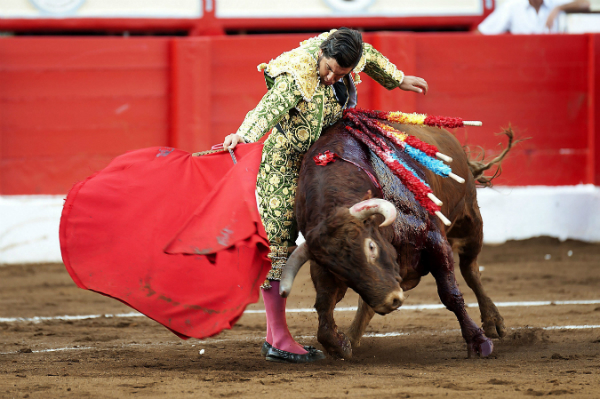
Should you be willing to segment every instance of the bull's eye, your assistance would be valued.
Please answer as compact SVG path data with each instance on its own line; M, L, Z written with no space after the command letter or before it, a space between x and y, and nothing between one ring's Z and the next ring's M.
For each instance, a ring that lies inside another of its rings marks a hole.
M364 248L367 261L370 263L374 263L376 260L378 256L378 247L376 243L370 238L366 238Z

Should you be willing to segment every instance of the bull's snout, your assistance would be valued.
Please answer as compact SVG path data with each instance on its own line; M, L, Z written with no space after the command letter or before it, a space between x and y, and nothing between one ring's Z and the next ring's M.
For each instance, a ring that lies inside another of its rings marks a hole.
M398 289L390 293L381 304L378 305L372 308L377 313L383 315L387 314L399 308L403 303L405 299L403 291L400 287Z

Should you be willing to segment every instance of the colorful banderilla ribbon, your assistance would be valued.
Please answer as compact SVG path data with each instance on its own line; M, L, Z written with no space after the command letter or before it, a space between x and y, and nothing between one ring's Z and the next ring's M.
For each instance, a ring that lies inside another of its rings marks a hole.
M413 194L418 202L430 213L439 217L445 225L449 226L451 223L441 212L440 207L443 203L434 196L432 191L428 184L419 177L413 169L402 160L398 158L394 152L383 139L369 132L365 132L355 129L350 126L346 126L346 130L350 132L355 137L369 147L390 169Z
M357 109L350 109L345 111L358 114L363 114L373 119L378 119L396 123L418 125L423 125L450 128L457 128L467 126L482 126L482 121L465 121L461 118L456 117L434 116L429 116L425 114L413 113L403 113L398 111L392 112Z
M398 157L381 136L386 137L399 148L415 160L437 175L454 179L460 183L465 183L464 179L453 173L450 167L435 158L439 158L447 162L451 162L452 158L440 153L436 147L398 130L384 122L443 127L452 128L468 125L475 126L481 126L481 122L471 121L464 121L460 118L455 118L436 116L429 116L422 114L409 114L398 112L387 112L356 109L349 109L344 111L344 117L347 122L346 130L370 148L379 157L413 194L418 202L430 213L439 217L445 225L449 226L451 222L441 213L440 207L442 203L433 193L429 185L418 176L415 170Z
M449 157L440 153L436 147L398 130L376 119L370 118L366 112L354 112L350 111L345 113L345 118L353 122L355 125L360 126L362 131L372 131L388 138L401 149L405 151L409 156L426 167L434 173L444 177L449 177L460 183L464 183L466 181L452 172L451 168L433 157L444 159L449 163L453 160Z

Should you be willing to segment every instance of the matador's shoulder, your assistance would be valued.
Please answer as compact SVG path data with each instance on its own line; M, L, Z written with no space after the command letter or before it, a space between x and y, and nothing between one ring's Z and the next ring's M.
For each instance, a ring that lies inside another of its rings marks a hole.
M269 62L258 65L258 70L266 72L270 77L275 78L281 74L286 73L293 77L297 87L305 101L311 101L319 85L319 77L317 69L317 64L318 52L320 45L334 30L306 40L301 42L299 47L284 53Z
M329 37L336 29L329 31L301 42L299 47L284 53L267 63L261 63L258 67L258 71L265 71L270 77L275 78L283 73L287 73L292 76L304 100L308 102L312 100L320 81L317 69L317 63L318 53L321 43ZM365 68L366 62L366 55L364 50L363 54L358 64L353 71L355 83L360 83L360 78L358 74Z

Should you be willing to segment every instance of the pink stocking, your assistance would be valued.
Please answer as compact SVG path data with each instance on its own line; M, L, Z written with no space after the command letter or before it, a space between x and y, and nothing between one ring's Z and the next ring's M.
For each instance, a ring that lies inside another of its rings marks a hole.
M270 281L272 288L268 289L262 289L263 299L265 305L267 324L267 341L276 348L285 351L297 354L306 354L307 352L303 347L294 340L290 333L287 325L285 312L286 300L279 295L279 281Z

